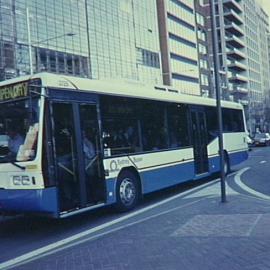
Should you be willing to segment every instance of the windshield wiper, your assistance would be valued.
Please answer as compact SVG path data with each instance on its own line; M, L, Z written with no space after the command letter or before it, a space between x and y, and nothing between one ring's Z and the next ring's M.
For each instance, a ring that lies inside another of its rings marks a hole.
M18 168L23 169L21 170L25 170L25 167L20 165L13 161L10 161L10 163Z
M0 159L0 163L10 163L18 168L22 169L20 170L25 170L25 167L18 164L14 161L13 161L6 157L1 157Z

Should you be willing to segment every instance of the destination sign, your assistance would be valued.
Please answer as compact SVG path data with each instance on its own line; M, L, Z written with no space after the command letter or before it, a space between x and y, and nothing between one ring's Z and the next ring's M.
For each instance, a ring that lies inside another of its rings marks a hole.
M20 98L25 97L28 95L28 82L21 82L21 83L10 85L8 85L0 87L0 101L4 101L12 99Z

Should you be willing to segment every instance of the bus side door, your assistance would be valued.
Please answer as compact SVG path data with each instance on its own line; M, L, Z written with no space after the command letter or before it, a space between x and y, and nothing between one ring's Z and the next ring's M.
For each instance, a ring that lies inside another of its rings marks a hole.
M209 171L208 155L207 148L207 134L206 115L203 109L204 108L195 107L195 106L191 108L191 125L192 137L194 153L194 158L195 174L197 175L205 173Z

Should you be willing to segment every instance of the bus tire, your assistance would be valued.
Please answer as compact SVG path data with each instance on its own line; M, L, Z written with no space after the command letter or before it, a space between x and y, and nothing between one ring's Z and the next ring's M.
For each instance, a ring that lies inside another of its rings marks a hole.
M130 171L128 170L124 170L126 171L121 172L119 176L118 177L116 187L116 197L117 201L115 206L118 211L124 212L132 209L137 205L139 198L139 186L137 177Z
M230 172L230 166L229 157L227 153L225 151L224 153L224 175L228 175Z

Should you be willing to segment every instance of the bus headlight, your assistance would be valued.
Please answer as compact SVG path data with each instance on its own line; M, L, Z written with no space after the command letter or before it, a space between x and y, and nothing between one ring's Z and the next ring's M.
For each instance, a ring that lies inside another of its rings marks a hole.
M25 185L30 185L30 180L29 176L22 176L21 180L22 178L22 184Z
M21 177L19 176L13 176L13 184L16 185L21 185L22 184Z

